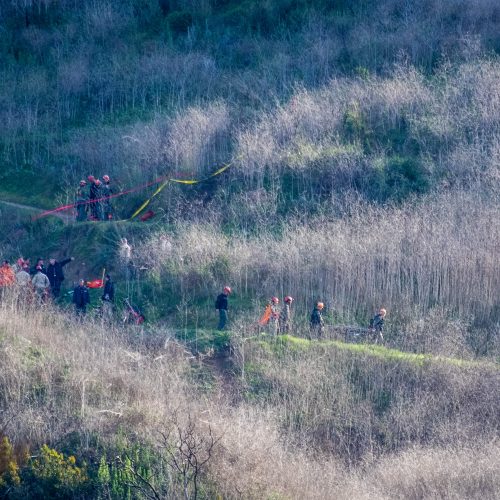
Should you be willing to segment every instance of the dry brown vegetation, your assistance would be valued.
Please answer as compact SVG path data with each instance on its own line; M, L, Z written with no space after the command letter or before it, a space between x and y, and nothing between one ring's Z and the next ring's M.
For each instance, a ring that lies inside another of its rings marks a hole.
M335 322L358 322L365 324L372 311L384 303L389 310L393 327L397 332L396 345L419 352L433 352L445 355L495 354L498 348L495 332L498 328L498 295L500 276L497 261L500 231L498 206L482 196L462 191L456 191L436 197L430 197L405 207L391 209L351 204L349 215L339 220L317 220L306 226L291 221L279 235L263 230L257 237L225 236L213 224L180 226L176 232L156 234L137 248L138 259L161 290L177 290L188 303L200 297L211 297L222 280L231 283L236 293L257 301L257 307L270 296L291 294L295 298L296 322L306 316L313 300L325 299ZM472 327L476 336L474 342L468 342Z
M97 435L101 444L112 440L117 431L125 435L130 442L159 442L159 434L175 412L180 423L191 417L202 434L210 427L218 440L202 478L211 482L223 497L260 498L274 494L288 498L480 498L494 498L499 487L498 418L500 413L498 394L499 368L480 364L470 369L437 361L421 366L405 361L392 361L345 353L324 345L275 346L265 343L246 343L247 373L242 381L236 355L234 379L215 370L210 388L196 384L191 374L203 366L166 332L149 332L149 341L134 331L103 330L99 324L76 325L70 318L59 320L48 310L14 315L5 300L0 311L2 377L0 383L3 430L17 443L63 445L69 434L77 436L82 454Z
M9 437L17 451L27 447L33 454L44 442L87 461L96 498L124 498L133 486L132 498L407 498L498 498L500 490L499 398L500 312L500 118L499 7L494 0L370 1L139 0L76 2L72 0L11 0L0 5L0 193L36 204L71 203L77 181L88 174L111 174L115 190L143 184L161 176L203 178L228 161L232 167L221 176L196 186L169 186L149 205L157 214L151 222L67 225L48 219L31 224L2 212L0 253L8 259L40 252L69 252L82 262L77 272L100 274L103 265L112 272L120 299L124 293L145 308L149 324L140 328L114 324L105 328L91 312L83 325L61 308L23 308L17 298L4 292L0 304L0 438ZM304 340L311 306L318 298L325 302L329 337L338 325L366 325L374 310L383 305L388 309L386 347ZM293 334L276 340L256 335L255 322L269 296L293 295ZM231 284L230 331L218 336L208 328L215 326L213 298L223 284ZM117 214L125 219L150 191L144 190L116 200ZM121 238L129 238L133 252L120 261L117 246ZM98 475L102 462L115 473L115 484ZM1 448L0 489L8 457ZM210 349L200 349L202 333L214 343Z

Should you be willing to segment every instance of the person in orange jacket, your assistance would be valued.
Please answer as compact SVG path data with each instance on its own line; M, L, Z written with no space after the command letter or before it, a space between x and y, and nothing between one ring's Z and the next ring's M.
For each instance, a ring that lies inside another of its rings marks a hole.
M263 316L259 319L258 324L261 326L269 325L269 333L276 336L278 332L278 328L280 315L280 312L278 307L279 301L278 297L273 296L270 300L265 309Z
M7 260L4 260L0 268L0 287L5 287L13 285L15 282L15 275L14 271Z

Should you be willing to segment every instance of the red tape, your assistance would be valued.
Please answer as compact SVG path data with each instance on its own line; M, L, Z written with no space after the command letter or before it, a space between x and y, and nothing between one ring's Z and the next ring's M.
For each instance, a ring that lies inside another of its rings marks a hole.
M85 205L91 205L89 204L100 202L132 193L141 190L159 183L167 178L164 176L153 181L127 190L119 193L97 199L91 200L87 200L84 202L70 204L57 207L57 208L45 211L33 217L33 221L34 220L56 213L64 211L69 210L78 206Z

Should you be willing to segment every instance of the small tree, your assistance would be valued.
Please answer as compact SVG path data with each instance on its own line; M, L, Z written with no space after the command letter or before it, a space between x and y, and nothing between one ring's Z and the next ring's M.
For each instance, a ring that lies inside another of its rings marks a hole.
M166 453L166 461L175 474L179 476L182 483L184 496L186 500L198 498L199 486L199 480L205 471L207 463L209 462L213 455L220 438L215 436L210 425L208 425L208 430L204 432L198 428L190 412L187 416L187 422L181 422L177 413L174 413L165 432L160 432L162 439L162 446Z

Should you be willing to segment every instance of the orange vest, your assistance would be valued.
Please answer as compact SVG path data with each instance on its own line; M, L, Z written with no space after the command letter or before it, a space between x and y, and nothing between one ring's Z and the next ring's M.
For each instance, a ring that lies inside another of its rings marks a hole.
M9 266L1 266L0 269L0 286L10 286L14 284L15 282L15 275L13 269Z

